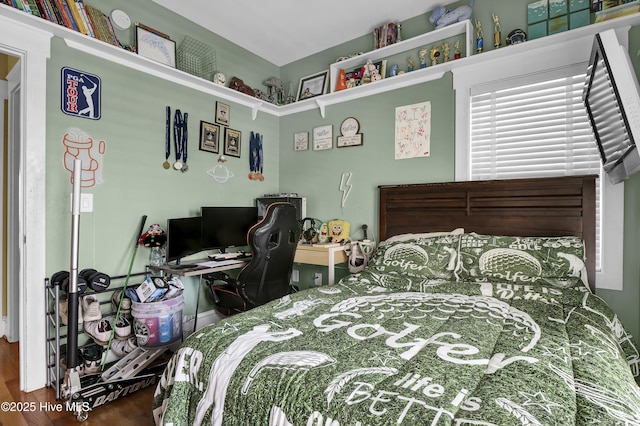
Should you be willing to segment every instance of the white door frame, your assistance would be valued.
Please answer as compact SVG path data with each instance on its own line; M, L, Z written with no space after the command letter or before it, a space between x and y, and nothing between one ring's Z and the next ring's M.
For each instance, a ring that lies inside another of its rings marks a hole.
M0 131L4 135L4 130L7 124L4 120L5 111L4 106L5 101L8 100L8 82L5 80L0 80ZM2 242L5 237L2 232L2 225L6 219L3 215L4 198L0 198L0 259L4 259L4 254L2 248ZM0 320L0 337L6 335L6 317L2 317ZM0 164L4 164L4 144L9 142L2 140L3 144L0 144ZM0 282L0 306L3 306L3 291L1 291L7 284L7 282ZM0 172L0 188L3 188L3 177L1 169ZM3 267L6 268L6 264L4 265L0 265L0 275L1 277Z
M7 275L7 323L5 331L7 340L12 343L20 340L20 272L21 268L20 219L20 179L19 175L22 151L21 132L20 124L21 120L21 62L19 61L7 75L8 87L8 124L7 179L7 252L6 263Z
M17 196L19 200L17 241L20 269L17 274L19 280L20 390L28 392L44 387L46 383L46 335L44 281L46 270L45 229L46 187L45 175L46 145L46 98L47 60L50 56L50 47L53 34L15 21L0 14L0 51L20 58L19 80L20 88L20 144L19 148L20 161L17 167Z

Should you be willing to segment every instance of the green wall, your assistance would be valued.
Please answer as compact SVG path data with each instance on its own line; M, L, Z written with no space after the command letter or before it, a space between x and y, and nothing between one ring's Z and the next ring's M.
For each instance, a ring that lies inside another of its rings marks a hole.
M377 234L377 186L383 184L445 181L454 180L454 95L450 72L439 80L328 107L324 118L315 110L279 118L261 113L252 121L250 109L231 103L231 127L243 132L243 154L241 159L231 158L225 164L235 177L225 184L216 183L205 173L217 164L218 156L197 150L200 120L213 122L216 98L68 48L60 39L54 39L47 72L47 236L47 270L50 275L69 266L70 192L69 174L63 167L64 151L62 139L69 128L80 128L96 140L104 140L107 146L102 173L103 183L83 191L94 195L94 212L81 214L80 268L92 267L113 275L126 274L133 251L133 239L142 215L148 215L147 225L166 222L166 218L196 215L201 205L250 205L255 197L272 192L297 192L308 198L308 215L324 220L339 217L350 221L354 232L364 223ZM174 15L150 1L101 0L90 2L107 13L116 7L127 11L134 22L138 21L167 33L179 43L186 33L216 48L218 69L230 77L237 76L253 87L260 87L263 81L274 75L297 86L299 78L326 68L339 56L372 49L372 36L368 34L309 58L278 68L226 40ZM639 304L638 227L640 177L636 176L625 183L625 254L624 291L603 291L599 292L614 308L632 333L638 335L640 328ZM394 160L393 145L395 107L430 100L433 114L430 158ZM98 75L102 80L102 119L95 121L64 115L60 108L60 69L66 66ZM340 124L347 117L358 118L364 141L363 146L317 151L293 152L293 134L331 123L336 140ZM164 115L166 105L189 112L190 169L186 174L164 169ZM513 28L526 28L526 1L476 0L474 16L483 23L487 51L494 31L490 12L499 13L504 36ZM251 131L264 134L265 182L248 180L248 139ZM403 37L408 38L433 29L426 13L403 23ZM339 188L341 175L351 171L353 188L344 206ZM148 257L148 249L140 247L133 271L142 271ZM133 31L118 32L121 42L133 43ZM195 305L195 291L187 292L187 314ZM314 268L304 268L301 278L307 286ZM637 51L640 38L632 31L632 52ZM212 306L202 297L206 309Z

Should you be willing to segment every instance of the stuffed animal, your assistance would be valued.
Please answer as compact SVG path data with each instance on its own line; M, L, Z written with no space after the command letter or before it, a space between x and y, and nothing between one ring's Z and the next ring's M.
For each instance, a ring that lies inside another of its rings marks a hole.
M336 242L343 243L349 241L350 229L350 223L344 220L336 220L338 219L329 221L328 226L329 235L332 242Z
M469 5L462 5L452 10L449 10L442 6L438 6L433 10L429 19L431 23L436 24L435 28L438 29L470 18L472 13L472 8L474 4L475 0L472 0Z
M139 242L142 245L146 247L160 247L164 245L167 239L166 233L162 227L158 224L154 224L149 227L147 232L141 235Z

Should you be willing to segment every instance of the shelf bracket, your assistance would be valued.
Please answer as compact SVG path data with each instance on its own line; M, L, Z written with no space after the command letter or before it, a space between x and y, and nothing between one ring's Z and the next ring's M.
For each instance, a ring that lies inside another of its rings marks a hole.
M320 111L322 118L325 118L326 108L327 103L324 101L320 99L316 99L315 101Z
M252 120L255 121L257 117L258 112L262 106L262 102L261 102L251 106L252 112Z

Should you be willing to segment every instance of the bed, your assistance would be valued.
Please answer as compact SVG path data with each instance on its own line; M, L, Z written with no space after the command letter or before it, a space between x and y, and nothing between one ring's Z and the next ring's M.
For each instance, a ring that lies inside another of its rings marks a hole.
M595 176L388 186L379 187L380 243L364 271L347 276L334 285L300 291L207 327L188 337L166 366L157 386L152 405L157 425L352 425L640 425L640 393L634 379L638 374L638 350L613 311L594 292Z

